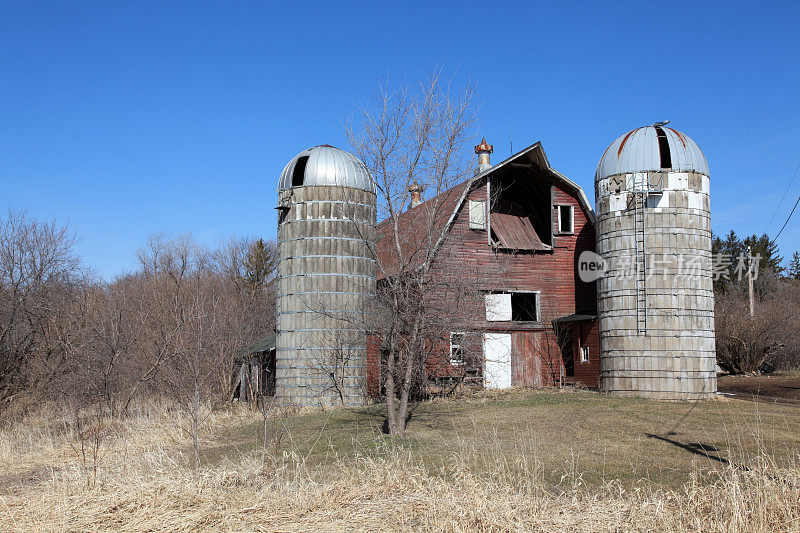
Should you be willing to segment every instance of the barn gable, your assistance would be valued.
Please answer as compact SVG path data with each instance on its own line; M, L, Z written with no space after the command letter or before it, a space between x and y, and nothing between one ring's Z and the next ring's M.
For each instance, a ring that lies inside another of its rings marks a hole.
M400 243L403 250L403 258L398 258L393 242L392 219L388 218L377 225L377 252L383 269L378 271L378 279L412 268L433 257L438 251L438 246L428 246L429 239L437 239L444 226L449 234L455 221L469 205L469 200L477 189L487 189L487 205L491 205L491 189L487 186L493 178L508 174L523 175L527 182L535 184L541 181L543 176L550 183L558 184L560 189L574 195L585 217L594 225L595 214L582 188L574 182L551 167L541 143L537 142L503 161L480 172L468 180L445 191L439 195L410 208L397 216L398 234L407 238ZM549 250L551 245L545 243L525 217L514 216L512 205L509 213L485 211L491 237L491 225L495 223L494 233L497 237L494 244L502 248L515 249ZM483 199L472 200L474 205ZM526 243L530 248L521 248Z
M578 253L595 248L594 213L583 190L576 184L552 168L540 143L536 143L494 166L480 165L474 177L408 210L397 217L404 262L392 261L397 255L390 218L378 225L378 253L385 270L378 273L379 279L412 269L426 261L438 260L440 269L467 267L477 271L501 258L505 265L502 271L480 278L479 292L485 295L477 307L463 309L447 338L435 343L441 351L438 357L428 357L431 376L451 379L455 375L470 376L486 387L502 387L512 385L535 386L556 382L577 381L589 386L597 386L599 366L594 283L584 283L578 279L576 266ZM471 363L454 354L478 355ZM564 338L552 339L555 329L564 332ZM373 357L372 380L379 366ZM448 251L443 257L441 248L446 242ZM445 238L436 242L444 232Z

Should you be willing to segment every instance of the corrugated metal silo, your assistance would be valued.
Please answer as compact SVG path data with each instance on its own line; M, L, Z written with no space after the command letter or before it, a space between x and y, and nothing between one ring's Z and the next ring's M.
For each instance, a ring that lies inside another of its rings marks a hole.
M710 174L705 157L694 141L684 134L660 124L634 130L620 137L610 145L599 162L595 176L597 223L597 252L608 262L608 270L598 283L602 390L627 395L666 399L686 399L706 397L716 393L713 278L711 269Z
M375 185L363 163L350 153L325 145L304 150L289 162L281 175L278 232L279 268L278 310L276 352L276 399L283 403L296 405L363 404L365 397L365 366L366 346L364 328L364 312L376 288L375 262L368 244L373 237L376 218L376 198Z

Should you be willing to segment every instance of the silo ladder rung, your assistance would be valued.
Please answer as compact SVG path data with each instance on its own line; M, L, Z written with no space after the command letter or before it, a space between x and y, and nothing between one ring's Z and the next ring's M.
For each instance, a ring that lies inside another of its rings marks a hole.
M634 216L635 266L636 301L637 313L637 330L639 334L645 334L647 327L647 291L646 280L647 276L646 267L646 237L645 216L646 194L639 191L634 192Z

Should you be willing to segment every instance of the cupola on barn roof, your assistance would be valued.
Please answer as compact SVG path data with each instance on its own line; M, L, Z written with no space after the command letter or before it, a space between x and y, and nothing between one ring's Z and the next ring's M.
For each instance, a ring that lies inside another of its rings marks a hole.
M696 143L685 134L665 126L665 122L635 129L616 139L606 150L597 166L595 180L618 174L646 171L692 171L710 176L709 168L704 155Z
M361 160L348 152L329 145L320 145L305 150L296 155L285 167L280 177L279 184L279 190L300 186L337 186L354 188L376 193L376 187L367 169Z

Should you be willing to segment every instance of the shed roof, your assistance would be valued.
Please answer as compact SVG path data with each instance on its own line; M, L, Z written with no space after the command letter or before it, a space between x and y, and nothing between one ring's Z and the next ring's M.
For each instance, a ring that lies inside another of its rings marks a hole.
M553 322L559 323L576 322L595 320L598 318L596 314L579 313L572 314L563 316L553 319Z
M246 356L258 353L268 352L276 349L276 334L273 333L265 337L254 341L247 346L237 351L236 355L236 359L244 358Z

